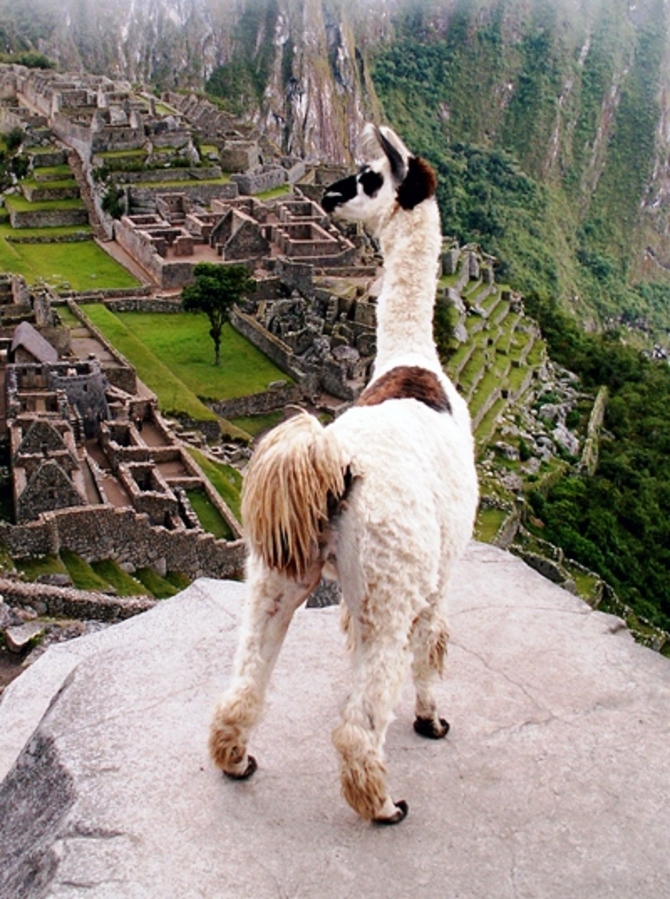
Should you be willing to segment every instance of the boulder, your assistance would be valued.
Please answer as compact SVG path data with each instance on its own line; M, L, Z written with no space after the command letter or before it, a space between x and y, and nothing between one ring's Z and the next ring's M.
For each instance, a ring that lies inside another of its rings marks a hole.
M252 741L260 769L249 782L225 780L207 758L207 733L213 707L229 677L245 585L201 579L175 598L99 634L55 646L5 690L0 707L0 841L0 896L11 899L75 899L85 893L98 899L178 899L203 895L220 899L294 897L399 899L420 893L471 899L663 897L670 881L667 716L670 705L670 665L665 658L634 643L620 620L595 611L509 554L473 543L455 572L450 608L451 638L446 680L439 687L440 709L453 725L446 741L425 740L413 733L413 692L406 686L387 737L386 756L393 795L409 802L409 818L395 828L377 828L356 817L340 796L337 760L329 738L351 680L336 608L298 610L278 662L266 712Z

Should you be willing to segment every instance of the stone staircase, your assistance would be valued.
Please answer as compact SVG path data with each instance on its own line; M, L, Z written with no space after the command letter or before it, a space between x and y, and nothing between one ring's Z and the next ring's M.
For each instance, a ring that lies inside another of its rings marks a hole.
M96 207L91 189L86 176L82 162L78 154L72 149L67 149L67 160L78 186L80 195L85 205L88 216L88 220L93 230L94 237L98 240L102 241L106 241L110 239Z

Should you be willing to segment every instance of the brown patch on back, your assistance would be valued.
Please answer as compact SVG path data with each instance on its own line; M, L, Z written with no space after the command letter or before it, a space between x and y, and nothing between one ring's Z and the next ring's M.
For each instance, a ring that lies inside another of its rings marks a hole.
M407 174L397 190L397 199L400 206L404 209L409 210L413 209L420 203L434 195L437 185L437 178L431 166L421 157L413 156L409 158Z
M437 376L432 372L418 366L398 366L385 374L368 386L358 398L355 405L360 406L377 405L392 399L415 399L437 412L452 412L451 406L448 398Z

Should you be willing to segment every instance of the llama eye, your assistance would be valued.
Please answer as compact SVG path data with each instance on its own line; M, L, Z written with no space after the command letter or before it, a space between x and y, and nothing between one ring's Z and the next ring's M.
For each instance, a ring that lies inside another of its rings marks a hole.
M383 176L377 172L369 170L362 173L359 177L359 181L366 195L372 198L378 193L383 183Z

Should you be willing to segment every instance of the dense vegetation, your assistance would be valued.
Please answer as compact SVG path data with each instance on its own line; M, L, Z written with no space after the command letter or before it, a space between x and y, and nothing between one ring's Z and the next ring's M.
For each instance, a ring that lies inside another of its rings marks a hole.
M640 257L640 206L652 171L664 34L658 23L663 17L661 2L650 0L648 25L641 21L634 31L621 4L603 4L596 14L572 11L569 20L561 19L560 4L533 3L524 16L516 9L517 41L509 40L510 6L494 0L483 10L458 2L447 23L435 21L435 7L418 5L396 22L396 39L374 58L373 79L386 116L409 142L438 168L441 180L440 200L446 232L478 243L501 260L505 277L517 288L559 298L563 306L600 322L634 320L661 334L670 324L667 284L635 286L634 264Z
M538 317L553 357L582 376L585 387L607 386L610 394L600 448L599 463L595 475L572 474L564 478L545 495L539 492L530 493L530 501L535 517L531 529L562 548L571 557L599 573L636 612L666 630L670 630L670 369L666 363L654 362L620 342L619 334L586 335L551 304L533 295L526 300L530 311Z

